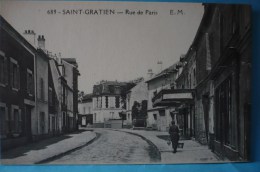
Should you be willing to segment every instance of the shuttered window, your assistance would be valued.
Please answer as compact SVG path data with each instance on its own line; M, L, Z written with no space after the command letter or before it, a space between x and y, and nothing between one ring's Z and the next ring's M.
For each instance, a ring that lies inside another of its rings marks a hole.
M19 66L16 60L15 60L11 58L10 59L10 83L13 89L18 89L16 90L20 89L20 71Z
M17 108L13 108L12 111L12 121L11 119L12 127L11 125L12 129L12 132L15 133L21 133L22 131L22 121L21 110Z
M33 74L31 70L27 69L27 92L28 94L33 95L34 93L34 83Z
M3 53L0 53L0 84L5 85L9 84L8 83L8 73L7 68L8 62L6 56L5 58Z

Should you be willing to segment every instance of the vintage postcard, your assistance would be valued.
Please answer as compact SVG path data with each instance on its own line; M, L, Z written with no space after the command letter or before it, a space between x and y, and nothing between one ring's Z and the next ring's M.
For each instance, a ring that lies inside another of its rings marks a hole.
M163 164L240 162L249 161L249 133L251 106L251 70L252 66L251 9L250 5L226 4L155 2L121 2L47 1L0 1L0 88L1 164Z

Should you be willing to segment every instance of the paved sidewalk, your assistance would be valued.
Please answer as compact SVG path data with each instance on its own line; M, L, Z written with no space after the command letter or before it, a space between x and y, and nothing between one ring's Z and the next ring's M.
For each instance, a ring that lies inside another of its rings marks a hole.
M169 134L167 132L153 131L140 130L124 129L119 129L122 131L129 132L141 135L142 136L154 143L161 153L161 163L213 163L222 162L228 160L219 160L218 156L213 153L208 147L209 146L202 145L195 141L191 140L181 140L179 141L184 143L184 147L183 149L179 148L177 149L177 153L172 153L172 149L171 145L168 145L166 140L161 139L156 136L160 136L167 135Z
M64 153L77 148L85 145L91 141L96 138L96 133L89 131L82 131L84 132L63 135L61 136L48 139L16 148L8 151L3 152L1 156L1 164L34 164L47 159Z

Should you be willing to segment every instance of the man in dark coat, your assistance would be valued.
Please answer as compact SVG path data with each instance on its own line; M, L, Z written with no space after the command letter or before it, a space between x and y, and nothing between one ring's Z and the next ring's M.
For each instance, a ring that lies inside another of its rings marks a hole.
M179 139L179 130L178 126L175 125L175 121L170 122L172 123L172 124L169 130L170 138L172 143L173 153L176 153L177 152L177 148Z

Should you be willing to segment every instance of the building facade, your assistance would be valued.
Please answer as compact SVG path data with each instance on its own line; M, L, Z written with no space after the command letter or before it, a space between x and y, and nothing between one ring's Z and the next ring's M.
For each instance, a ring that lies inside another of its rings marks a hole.
M153 100L154 96L162 90L165 89L170 89L171 87L175 87L175 82L176 78L178 75L178 71L176 68L177 64L175 64L164 70L150 79L145 82L148 84L148 108L147 113L148 111L147 123L147 127L150 128L161 131L168 131L171 122L174 118L175 107L169 106L154 106Z
M124 105L125 99L125 92L127 87L127 83L125 82L109 81L101 81L98 85L94 85L93 90L93 124L94 127L110 127L109 121L112 121L121 120L120 113L125 112L125 103ZM105 124L107 121L108 125L106 126ZM123 124L120 123L121 128Z
M82 99L80 99L78 103L79 125L82 127L92 126L93 124L93 109L92 94L87 94L83 96Z
M32 45L27 41L8 23L0 16L0 45L1 43L0 52L0 100L1 134L1 148L6 149L21 145L32 140L32 130L31 125L33 117L36 111L35 108L36 104L35 103L35 77L35 57L36 51Z
M197 141L203 144L208 144L211 150L222 157L225 157L231 160L248 160L249 154L249 118L251 110L251 58L252 54L250 48L252 44L251 35L251 21L250 6L229 5L215 4L204 4L204 14L196 35L184 59L185 63L183 67L182 73L176 81L178 90L163 90L156 95L153 100L154 105L165 105L168 103L173 103L178 101L185 102L190 98L191 102L187 103L192 107L194 101L194 111L193 120L191 120L191 132ZM189 96L187 90L183 93L182 88L188 88L192 90ZM190 114L187 109L183 114ZM182 91L182 95L177 92Z
M3 150L21 145L29 142L39 140L54 135L69 131L74 131L77 129L78 101L78 79L79 73L77 64L75 59L71 58L60 59L48 52L45 48L45 39L43 35L39 35L36 42L36 33L31 30L25 30L22 37L5 19L0 16L1 35L0 39L1 43L0 52L0 106L1 128L1 147Z

